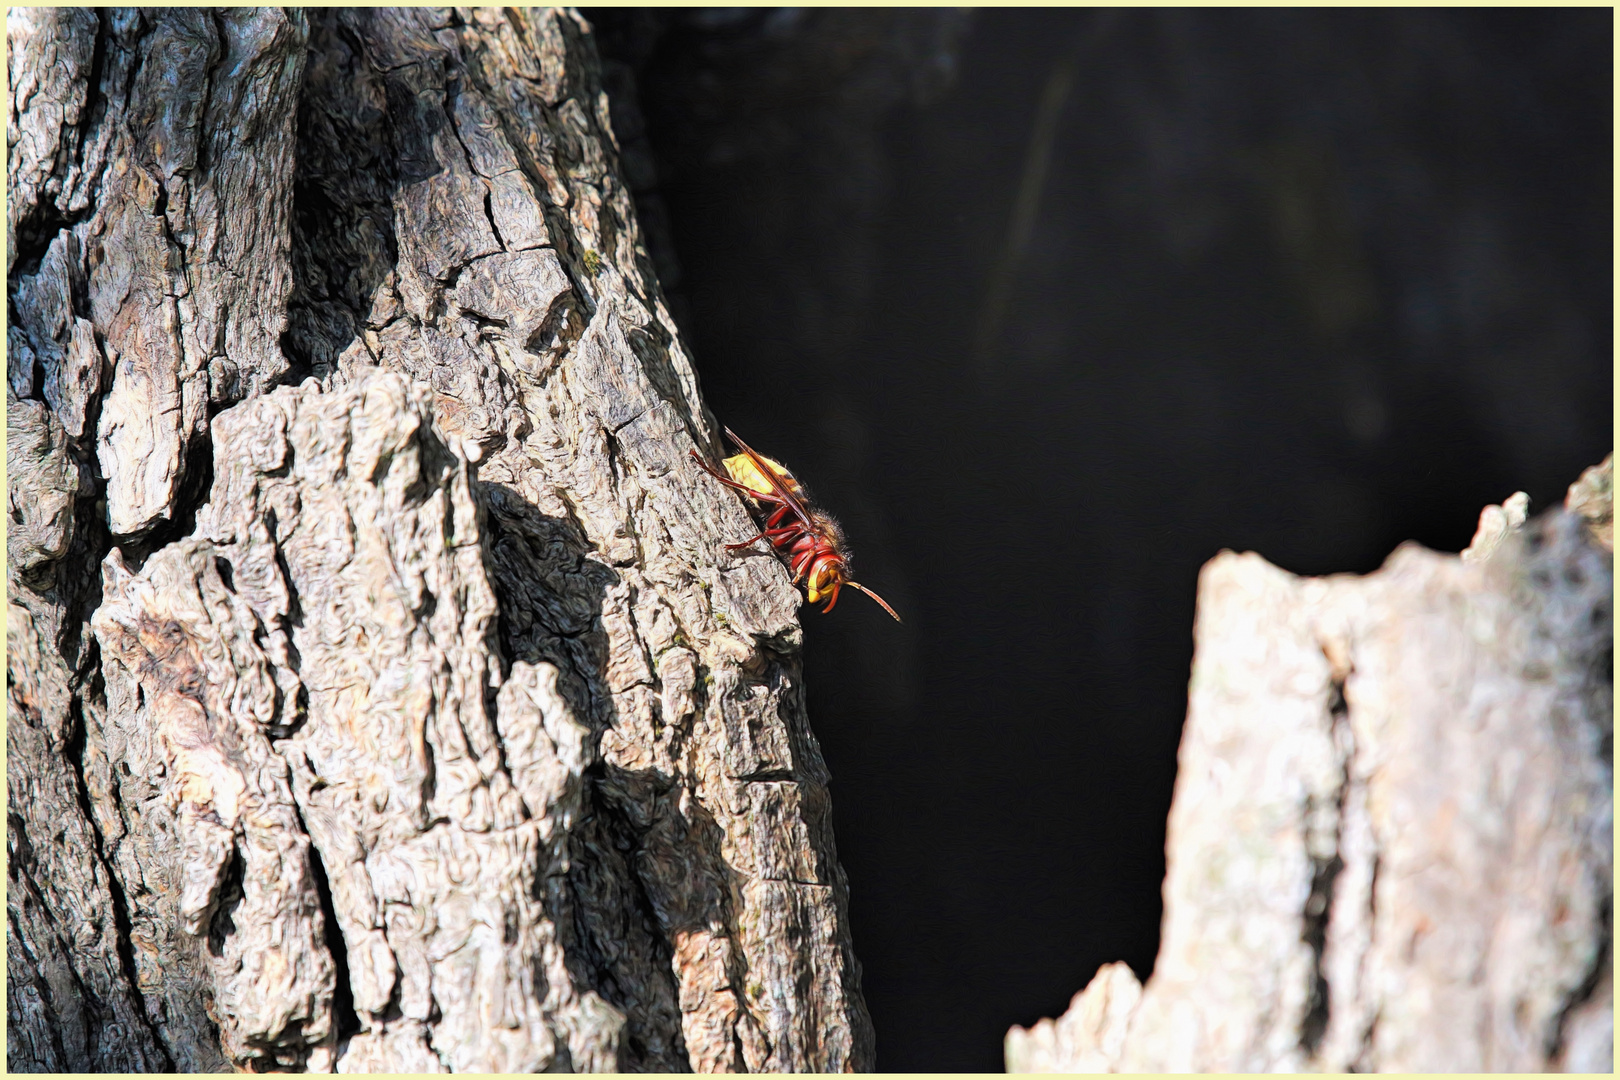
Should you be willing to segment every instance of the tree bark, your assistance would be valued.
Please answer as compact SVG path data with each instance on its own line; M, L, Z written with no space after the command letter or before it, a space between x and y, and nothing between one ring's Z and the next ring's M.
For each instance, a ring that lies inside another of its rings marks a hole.
M8 1068L15 1070L869 1070L873 1049L830 824L826 769L805 714L796 590L774 557L729 557L721 546L754 531L746 507L688 461L720 446L636 229L586 23L570 11L464 9L186 10L13 9L9 14L8 331Z
M1253 554L1222 553L1201 573L1189 709L1168 833L1163 939L1154 970L1144 987L1123 963L1104 966L1063 1017L1008 1032L1008 1071L1611 1071L1613 1056L1612 939L1612 460L1572 487L1567 505L1526 524L1524 495L1484 511L1474 544L1460 558L1405 545L1374 575L1297 579Z

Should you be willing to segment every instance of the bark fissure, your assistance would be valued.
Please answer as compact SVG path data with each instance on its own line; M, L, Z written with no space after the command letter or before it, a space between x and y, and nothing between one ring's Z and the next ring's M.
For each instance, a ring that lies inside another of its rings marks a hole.
M1332 989L1324 964L1328 928L1332 920L1336 881L1345 864L1340 852L1346 797L1351 781L1351 764L1355 752L1345 689L1347 676L1336 674L1330 686L1328 707L1332 740L1340 756L1338 782L1330 797L1330 835L1322 838L1320 850L1311 850L1311 881L1302 921L1302 940L1310 948L1312 961L1309 993L1305 1013L1300 1022L1300 1047L1307 1057L1315 1057L1328 1027L1332 1005ZM1313 827L1324 828L1312 821L1311 807L1307 806L1305 827L1308 835Z
M153 1008L143 992L136 963L130 903L116 867L110 859L104 859L111 901L111 910L117 933L115 944L122 971L132 996L137 1004L142 1022L150 1025ZM154 1044L163 1061L164 1071L179 1071L176 1062L160 1032L153 1026L151 1030ZM95 814L89 814L88 819L99 840L100 830ZM116 803L119 798L119 788L116 784L111 787L111 797Z
M139 1011L140 1022L149 1025L148 1007L137 978L128 902L114 865L107 852L101 824L93 808L86 778L84 756L86 752L88 732L83 711L82 694L92 689L82 686L70 699L70 737L65 749L65 757L72 767L77 805L93 842L93 854L105 872L111 903L110 908L116 935L114 945L120 966ZM154 1029L149 1028L154 1044L171 1070L174 1064ZM73 971L74 981L82 986L78 972ZM90 1002L94 996L86 990L85 999Z
M138 571L152 554L195 534L197 513L207 502L213 479L213 442L207 438L200 438L190 443L186 453L183 479L172 502L173 516L158 521L142 532L124 537L119 547L131 567ZM97 563L113 548L113 538L108 536L98 554Z
M331 886L317 845L310 846L310 867L324 922L324 943L332 959L335 971L333 1002L336 1038L338 1043L338 1059L342 1057L343 1043L362 1028L355 1008L348 961L348 949L335 908ZM294 804L299 828L307 834L301 810Z

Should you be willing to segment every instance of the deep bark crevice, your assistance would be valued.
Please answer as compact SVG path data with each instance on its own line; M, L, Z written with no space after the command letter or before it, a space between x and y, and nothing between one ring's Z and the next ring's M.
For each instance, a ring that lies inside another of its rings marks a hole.
M13 287L19 277L34 273L56 235L94 217L98 203L95 184L86 180L87 201L81 210L63 212L54 197L34 204L31 214L19 221L16 232L17 258L8 277ZM102 86L111 34L106 11L92 8L98 21L87 76L87 94L80 121L74 131L74 145L64 149L64 157L70 160L81 158L85 145L104 117L108 107ZM60 181L62 169L60 163L55 176ZM76 308L75 314L85 314Z
M1311 950L1312 966L1307 1007L1300 1026L1300 1046L1308 1058L1314 1058L1328 1027L1332 1005L1332 990L1323 964L1328 928L1332 920L1336 881L1345 865L1340 853L1346 798L1349 790L1353 747L1348 706L1345 691L1347 677L1341 674L1332 680L1328 704L1332 740L1340 755L1336 789L1333 795L1331 855L1311 854L1312 872L1310 889L1303 913L1302 940ZM1307 829L1313 816L1307 808Z
M330 884L318 846L311 842L308 848L309 863L324 920L324 943L331 957L335 971L333 1003L336 1037L339 1043L360 1030L361 1024L355 1006L350 977L347 946L335 908ZM301 812L298 816L299 827L307 834Z
M118 544L129 566L138 572L153 553L195 533L197 513L209 500L214 478L214 445L210 435L205 434L188 440L185 451L182 479L175 497L172 516L162 519L142 533L120 538ZM100 554L97 564L112 550L112 538L109 534L106 547Z
M217 902L205 927L204 939L207 952L217 959L224 956L227 939L238 930L233 916L245 898L244 881L246 866L242 851L238 846L233 848L230 858L217 889Z
M339 354L365 331L373 293L392 272L399 258L392 201L401 179L386 107L380 117L356 118L333 112L332 87L325 82L329 64L336 66L336 76L369 86L377 76L366 60L366 46L335 10L311 10L309 47L312 63L298 101L297 151L292 182L291 290L283 349L297 373L287 378L294 385L308 377L329 376ZM375 250L352 247L350 238L370 235L378 243Z
M61 233L66 232L94 216L95 210L93 206L82 211L64 213L52 203L40 203L28 220L28 230L18 227L17 256L9 276L13 287L19 279L37 273L50 246ZM74 314L83 315L82 311L74 304Z

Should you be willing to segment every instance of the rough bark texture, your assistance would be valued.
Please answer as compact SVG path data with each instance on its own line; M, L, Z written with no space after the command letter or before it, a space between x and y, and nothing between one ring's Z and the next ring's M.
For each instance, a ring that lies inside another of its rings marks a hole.
M1063 1017L1008 1032L1008 1071L1610 1071L1612 1067L1612 520L1607 461L1572 488L1568 506L1524 525L1523 498L1482 513L1480 533L1464 559L1407 545L1366 578L1297 579L1253 554L1218 556L1201 573L1189 709L1168 831L1163 940L1153 973L1144 988L1124 964L1105 965Z
M730 558L720 545L753 531L746 507L687 460L718 447L691 368L653 278L617 162L587 24L570 12L424 9L336 11L15 9L9 14L8 335L8 1066L13 1070L854 1070L873 1064L830 823L826 771L804 711L795 592L774 557Z

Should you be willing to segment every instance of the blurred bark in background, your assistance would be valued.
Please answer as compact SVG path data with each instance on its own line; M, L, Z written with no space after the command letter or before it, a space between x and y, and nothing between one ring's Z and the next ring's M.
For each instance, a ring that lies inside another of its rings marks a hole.
M40 8L8 13L8 1049L11 1071L307 1070L851 1070L871 1067L873 1051L829 818L826 770L805 712L796 593L776 559L727 557L719 545L753 531L742 503L691 467L687 451L715 452L715 430L637 230L586 23L571 12L438 9L151 11Z
M1162 948L1145 987L1121 962L1104 966L1061 1018L1008 1032L1005 1055L1011 1072L1134 1071L1520 1072L1613 1070L1612 912L1612 456L1571 487L1566 507L1531 520L1488 507L1474 545L1459 558L1406 544L1374 575L1309 579L1292 576L1253 554L1222 553L1201 574L1189 709L1170 819Z

